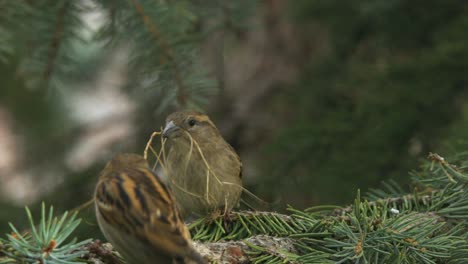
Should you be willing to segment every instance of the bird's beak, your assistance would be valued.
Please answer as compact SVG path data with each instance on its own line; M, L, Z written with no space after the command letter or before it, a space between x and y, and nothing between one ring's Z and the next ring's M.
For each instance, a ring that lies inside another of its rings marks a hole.
M164 129L162 134L164 138L168 138L174 132L180 130L180 127L176 125L175 125L173 121L169 121L171 122L167 123Z

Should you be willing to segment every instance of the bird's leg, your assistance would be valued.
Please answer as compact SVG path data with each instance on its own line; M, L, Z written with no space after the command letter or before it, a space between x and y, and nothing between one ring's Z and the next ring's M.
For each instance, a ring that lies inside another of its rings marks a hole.
M210 223L216 221L219 217L223 215L222 211L218 209L217 209L213 211L210 215L206 217L207 222Z
M232 220L231 216L230 211L227 206L227 197L225 197L225 203L223 215L224 217L223 225L224 223L224 228L227 232L229 226L228 224L232 222Z
M222 224L225 231L229 231L229 225L232 221L233 220L231 216L231 211L225 206L223 209L219 208L213 211L206 219L207 222L210 223L217 221L219 221L222 217Z
M223 216L226 220L226 216L230 217L229 216L229 211L227 207L227 199L225 196L225 201L224 208L218 208L213 211L207 219L210 222L214 221L220 217Z

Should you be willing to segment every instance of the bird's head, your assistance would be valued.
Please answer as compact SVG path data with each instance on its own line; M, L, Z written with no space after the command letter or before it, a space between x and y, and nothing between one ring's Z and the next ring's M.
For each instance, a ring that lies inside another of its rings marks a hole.
M209 118L208 116L202 113L193 111L183 111L177 112L171 114L167 117L165 127L163 131L163 137L167 138L171 141L181 141L178 139L184 139L184 141L188 140L190 143L190 136L194 139L199 143L203 143L203 141L208 140L214 140L218 138L219 134L218 130L214 124Z
M148 165L147 161L141 155L129 153L121 153L123 154L118 154L116 155L107 163L106 168L113 169L113 170L136 167L147 167Z
M116 174L112 172L114 172L123 170L128 169L145 168L149 167L147 162L143 156L137 154L127 153L120 153L122 154L117 154L106 164L104 168L101 172L99 177L102 179L111 178L115 177Z

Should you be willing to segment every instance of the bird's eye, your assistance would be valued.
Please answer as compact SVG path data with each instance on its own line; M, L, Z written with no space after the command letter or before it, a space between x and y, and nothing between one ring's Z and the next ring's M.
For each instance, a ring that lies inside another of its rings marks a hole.
M188 124L192 127L196 124L196 120L192 119L191 118L188 122Z

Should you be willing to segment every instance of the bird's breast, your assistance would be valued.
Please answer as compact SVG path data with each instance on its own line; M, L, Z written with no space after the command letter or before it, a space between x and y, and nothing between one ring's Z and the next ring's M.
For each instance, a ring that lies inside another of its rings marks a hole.
M240 174L241 164L236 154L223 148L219 149L214 147L202 147L199 149L195 147L187 147L183 148L172 148L169 153L168 158L168 166L170 177L177 182L196 187L198 185L206 184L208 175L221 181L226 180L237 182Z

